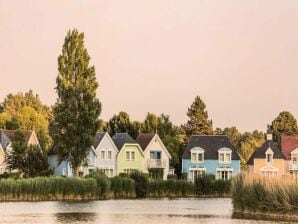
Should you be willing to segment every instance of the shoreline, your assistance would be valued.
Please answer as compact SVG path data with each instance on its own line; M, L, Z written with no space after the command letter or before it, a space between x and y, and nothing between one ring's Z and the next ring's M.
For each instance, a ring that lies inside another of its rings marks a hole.
M255 220L274 221L293 221L297 222L298 220L298 214L283 213L261 212L244 211L236 210L234 209L233 211L232 218L237 219L248 219Z

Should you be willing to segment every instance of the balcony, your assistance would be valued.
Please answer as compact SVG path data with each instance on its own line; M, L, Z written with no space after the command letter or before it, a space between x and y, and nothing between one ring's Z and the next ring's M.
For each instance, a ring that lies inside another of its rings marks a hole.
M148 159L147 162L147 167L148 169L153 168L166 168L166 160L164 159Z
M291 161L290 163L289 161L289 170L298 170L298 163L296 162Z

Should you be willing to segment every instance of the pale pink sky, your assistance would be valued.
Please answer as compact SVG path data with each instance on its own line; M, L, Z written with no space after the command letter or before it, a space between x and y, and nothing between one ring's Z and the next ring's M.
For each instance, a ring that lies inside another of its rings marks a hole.
M132 119L143 120L147 112L162 113L169 114L174 123L178 124L186 122L186 111L196 95L200 95L205 102L210 116L213 120L215 127L237 126L240 130L265 129L267 124L283 110L288 110L297 117L298 109L298 1L251 0L247 1L231 0L224 1L202 0L129 0L125 1L57 0L37 1L23 0L0 0L0 75L1 79L0 102L9 93L33 89L46 104L54 104L57 95L54 90L57 73L57 58L60 53L67 29L76 28L85 33L86 46L96 68L97 78L100 84L98 96L103 105L102 118L107 119L122 110L128 112Z

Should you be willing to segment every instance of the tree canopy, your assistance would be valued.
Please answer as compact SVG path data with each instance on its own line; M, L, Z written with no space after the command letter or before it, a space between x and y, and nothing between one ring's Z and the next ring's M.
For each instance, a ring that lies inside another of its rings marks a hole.
M213 131L212 122L208 117L208 113L206 109L206 106L202 99L198 96L197 96L192 104L188 109L187 113L188 119L187 123L183 126L185 133L188 138L192 135L209 135L213 134Z
M271 128L273 132L273 140L278 143L280 142L280 136L283 134L289 135L293 135L298 134L298 130L297 121L295 117L289 112L287 111L283 111L273 120L271 124Z
M101 104L96 97L96 92L98 85L96 78L94 66L89 66L90 57L84 44L84 34L75 29L67 33L62 50L62 54L58 57L58 69L59 73L56 80L56 90L58 98L53 110L53 121L51 124L51 132L53 137L54 143L57 147L58 156L60 161L66 160L70 161L71 166L77 176L79 168L86 158L92 144L95 135L100 126L99 116L101 112Z

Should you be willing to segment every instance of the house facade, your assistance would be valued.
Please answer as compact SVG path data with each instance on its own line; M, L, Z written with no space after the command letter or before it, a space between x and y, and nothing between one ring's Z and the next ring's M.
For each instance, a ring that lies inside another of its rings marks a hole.
M15 133L19 130L0 130L0 174L3 174L4 172L8 172L7 168L7 164L5 162L5 158L8 152L9 153L12 149L12 144L14 140L14 137ZM26 143L27 141L28 146L33 145L39 145L38 139L34 130L21 130L21 131L24 135Z
M141 147L131 136L126 133L116 133L112 138L113 141L119 151L118 153L117 160L117 174L124 173L129 173L135 171L145 172L144 165L144 155L143 151Z
M249 167L249 172L255 174L259 174L264 176L275 177L285 175L285 157L284 155L276 143L274 143L272 139L272 135L271 131L268 131L266 136L266 140L261 147L256 148L255 150L249 159L247 163Z
M188 180L193 182L197 176L208 174L216 175L215 176L216 179L221 179L226 180L240 173L240 159L234 147L229 140L228 136L218 135L196 135L191 137L186 147L182 157L182 173L186 175Z
M107 132L101 132L97 133L95 138L94 143L91 148L92 149L89 154L88 162L89 172L94 169L98 169L103 171L108 177L113 177L118 174L117 173L117 161L118 149L110 136Z
M281 138L281 149L285 157L285 172L289 174L293 177L297 179L298 179L298 136L292 136L282 135Z
M139 134L136 140L139 144L141 147L144 153L144 170L149 174L156 171L160 170L162 174L162 178L165 180L169 174L174 174L173 173L172 169L170 173L170 164L171 156L167 149L159 137L157 133L146 133L144 134Z
M98 169L102 170L108 177L112 177L116 175L117 171L116 168L117 156L118 150L108 133L104 132L98 132L95 136L93 143L86 159L85 165L80 167L79 171L82 176L89 174L92 170ZM73 171L71 165L69 161L65 160L59 163L58 159L57 150L56 146L53 146L48 153L48 162L50 166L54 171L54 175L59 176L67 176L69 177L74 176Z

